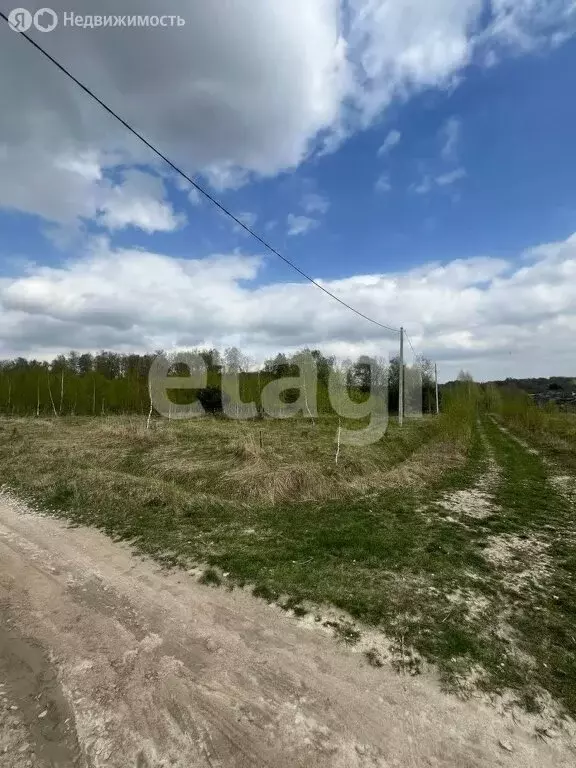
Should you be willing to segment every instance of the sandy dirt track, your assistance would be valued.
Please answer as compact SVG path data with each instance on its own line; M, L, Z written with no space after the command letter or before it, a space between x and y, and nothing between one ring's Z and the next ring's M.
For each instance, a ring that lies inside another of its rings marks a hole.
M433 679L398 676L391 668L372 669L365 660L318 627L298 620L238 590L233 592L201 586L187 573L161 571L154 563L134 557L129 550L94 530L68 528L56 519L36 515L0 495L0 765L6 768L49 766L225 768L289 767L377 768L425 766L462 768L506 766L565 767L576 765L576 756L565 734L547 742L536 738L528 723L516 723L477 699L464 703L441 692Z

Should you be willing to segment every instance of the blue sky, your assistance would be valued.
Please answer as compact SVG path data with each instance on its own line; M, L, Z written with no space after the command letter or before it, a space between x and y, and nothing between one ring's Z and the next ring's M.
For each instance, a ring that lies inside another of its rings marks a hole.
M393 108L378 123L348 140L337 152L312 159L296 171L220 196L234 212L250 211L259 215L255 227L309 272L329 279L365 272L400 270L429 261L485 255L514 257L533 244L563 239L575 230L576 202L574 171L576 164L576 99L570 98L576 69L576 40L548 54L512 59L488 70L471 66L463 83L452 92L427 92ZM282 223L291 210L305 215L300 201L308 189L328 199L331 208L320 219L320 225L304 237L288 238ZM192 232L205 225L207 236L226 249L243 244L232 230L228 239L203 205L189 224ZM427 175L438 177L463 168L467 177L448 186L434 188L427 194L416 194L411 188ZM461 131L453 156L442 158L446 123L457 119ZM400 142L383 157L376 156L389 131L400 131ZM375 192L375 185L380 175L387 174L392 188L387 192ZM281 280L287 269L279 265L271 274ZM281 224L269 233L264 225L273 220ZM184 229L183 239L191 234Z
M574 267L576 133L574 3L492 0L481 15L479 0L437 0L412 17L420 2L372 4L372 18L362 21L363 0L316 0L308 19L298 22L284 9L239 4L238 16L223 33L200 3L190 0L177 4L195 24L153 39L166 72L151 75L140 47L124 38L60 28L38 40L229 208L308 273L381 322L410 328L419 350L442 361L448 375L467 365L478 377L573 373L574 348L564 341L574 337L576 307L565 287ZM211 307L219 321L201 321L198 341L222 345L239 341L258 359L277 346L295 347L316 341L339 354L369 352L382 345L374 331L303 286L300 278L205 201L188 195L176 177L46 64L5 26L0 43L17 64L0 78L0 92L13 109L0 120L0 256L0 308L5 316L2 354L49 355L64 348L109 345L145 348L179 344L182 316L143 316L154 282L164 284L165 274L151 277L142 296L134 296L133 285L113 283L120 260L144 267L147 253L159 256L154 269L192 271L190 323ZM141 302L126 337L114 326L86 327L82 319L94 302ZM221 292L207 277L216 262L231 265ZM294 317L292 334L288 316L272 320L255 308L260 302ZM53 338L35 344L34 323L53 328ZM207 39L204 53L189 53L196 35ZM523 310L510 320L506 295ZM350 13L350 25L337 26L343 5ZM165 307L169 295L151 303ZM549 347L560 331L561 346Z
M401 270L435 259L447 260L482 255L513 257L534 244L564 238L573 232L576 209L574 170L576 166L576 100L569 98L576 68L576 40L552 52L529 57L515 57L489 69L470 67L463 82L451 92L430 90L394 107L374 125L348 139L336 152L315 157L296 169L270 179L256 180L239 190L216 191L216 196L236 214L254 213L254 229L306 270L322 278L337 278L359 273ZM206 201L194 207L184 193L170 183L168 198L176 210L186 210L188 224L174 232L148 234L134 227L114 234L112 242L121 246L136 245L180 256L205 256L215 252L256 247L247 235L242 235ZM63 251L43 236L50 226L36 217L0 211L4 251L22 255L42 253L42 260L51 263L63 259ZM291 213L308 216L302 201L310 193L323 197L331 206L325 214L311 213L319 225L304 236L288 237L285 218ZM449 186L437 186L424 194L413 191L427 176L435 178L463 169L467 175ZM442 157L448 121L458 121L459 135L452 156ZM289 268L273 260L262 279L291 279ZM380 157L377 153L389 133L395 131L402 134L396 146ZM391 190L378 193L375 187L379 176L388 176ZM106 229L85 224L93 232Z

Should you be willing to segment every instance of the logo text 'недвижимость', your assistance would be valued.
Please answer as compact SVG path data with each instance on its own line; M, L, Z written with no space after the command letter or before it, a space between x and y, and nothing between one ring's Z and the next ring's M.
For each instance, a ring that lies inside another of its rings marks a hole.
M156 28L181 27L185 25L185 19L177 15L92 15L81 15L72 11L64 12L59 15L53 9L45 7L33 13L24 8L16 8L11 11L8 16L10 28L17 32L26 32L32 28L41 32L49 32L54 30L57 26L88 29L123 28Z

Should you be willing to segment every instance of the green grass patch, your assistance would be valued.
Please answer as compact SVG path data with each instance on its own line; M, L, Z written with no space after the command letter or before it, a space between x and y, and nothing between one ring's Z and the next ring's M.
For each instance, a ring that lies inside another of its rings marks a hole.
M498 415L499 419L516 434L528 442L556 464L576 474L576 412L572 410L562 410L552 402L544 406L537 406L525 392L511 389L502 393L492 390L489 395L491 410Z

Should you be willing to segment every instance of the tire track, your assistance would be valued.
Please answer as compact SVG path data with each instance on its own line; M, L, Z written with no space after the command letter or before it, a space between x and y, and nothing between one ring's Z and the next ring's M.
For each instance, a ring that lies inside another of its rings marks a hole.
M502 510L495 503L493 492L501 476L501 469L496 460L494 452L482 424L479 419L478 427L486 458L486 468L477 480L470 488L453 491L447 493L434 503L435 506L449 513L448 521L459 522L462 517L480 520L484 519ZM456 518L451 516L456 514Z
M490 418L500 431L503 434L515 442L533 456L537 456L548 471L548 480L556 492L569 504L572 509L576 511L576 477L572 475L566 475L549 459L539 451L499 422L495 416L491 415Z

